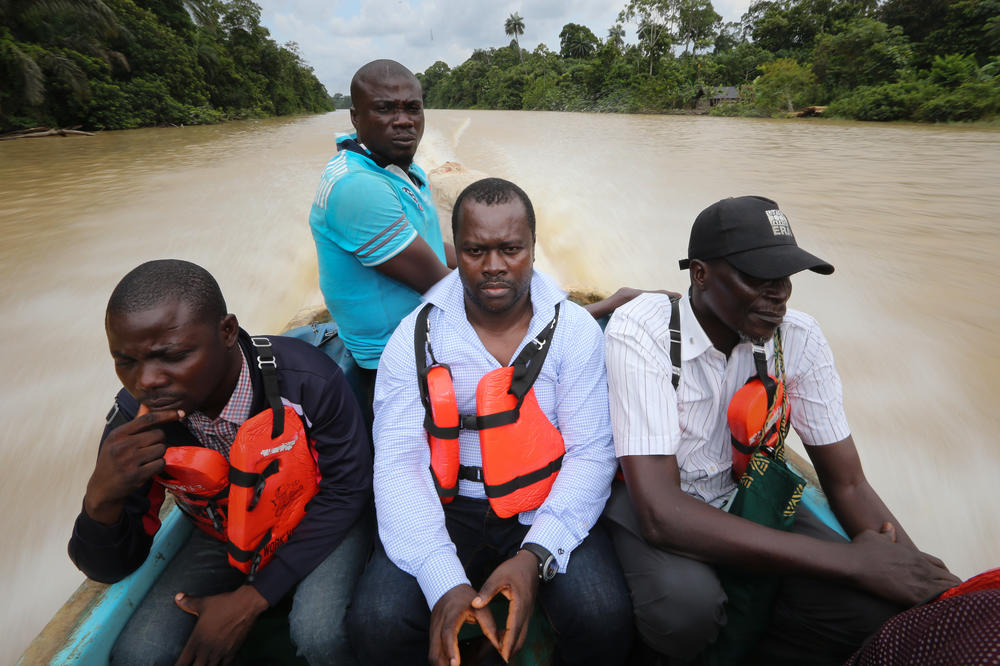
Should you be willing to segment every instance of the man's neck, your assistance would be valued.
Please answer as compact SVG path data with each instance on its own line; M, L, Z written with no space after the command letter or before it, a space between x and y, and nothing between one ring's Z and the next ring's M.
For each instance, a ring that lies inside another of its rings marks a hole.
M513 357L514 353L528 331L533 313L530 294L525 294L521 301L508 310L497 313L484 311L466 298L465 307L467 318L486 349L502 365L507 365Z
M238 342L227 355L227 367L223 381L219 385L216 391L209 398L203 408L197 410L209 418L216 419L229 402L237 386L243 364L242 351Z
M691 308L699 324L715 348L724 354L728 358L740 339L739 334L724 324L698 296L697 292L692 289L691 298Z

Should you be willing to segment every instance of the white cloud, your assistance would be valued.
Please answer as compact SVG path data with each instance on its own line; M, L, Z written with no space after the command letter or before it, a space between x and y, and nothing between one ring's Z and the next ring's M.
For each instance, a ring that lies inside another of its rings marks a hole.
M452 67L463 63L476 48L500 47L510 43L502 28L506 17L515 10L524 18L526 29L520 40L521 46L529 50L544 42L551 50L558 50L558 35L564 25L570 22L586 25L599 37L604 38L625 2L610 3L606 0L577 0L570 4L563 0L498 0L494 2L479 0L342 0L327 3L313 0L256 0L262 6L262 22L279 43L296 41L303 57L313 68L330 93L347 93L351 76L361 65L378 58L396 59L417 73L440 59ZM714 6L725 20L738 20L752 0L714 0Z

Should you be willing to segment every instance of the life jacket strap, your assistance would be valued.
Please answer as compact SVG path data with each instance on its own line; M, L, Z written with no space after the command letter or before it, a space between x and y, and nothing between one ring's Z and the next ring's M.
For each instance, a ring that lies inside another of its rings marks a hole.
M503 497L547 478L552 474L558 472L565 454L563 454L543 467L524 475L516 477L508 482L494 485L485 484L484 489L487 497L493 499Z
M458 480L463 480L481 483L485 482L482 468L477 466L471 466L459 465ZM452 498L458 496L458 484L451 488L445 488L439 482L432 466L430 468L432 478L439 497L444 498Z
M420 398L425 410L424 428L432 436L444 439L454 439L458 437L460 430L481 430L513 424L518 420L521 405L539 375L548 353L560 313L560 303L554 305L554 317L538 335L527 343L511 364L514 370L509 393L517 398L517 404L510 410L482 416L461 414L459 426L446 428L437 426L433 421L427 379L430 368L438 366L451 370L446 364L439 363L435 357L429 338L430 328L428 316L433 304L428 303L420 311L416 319L414 331L414 348ZM431 360L431 365L426 364L428 354Z
M269 338L262 336L252 336L251 341L257 353L257 365L262 374L265 397L273 413L272 430L271 439L277 438L284 430L284 411L280 395L277 374L277 364Z
M232 541L227 542L227 550L230 557L234 560L241 563L251 561L247 582L252 582L256 573L259 568L262 557L261 553L265 546L270 542L272 533L269 528L260 541L254 549L250 550L244 550L232 543Z
M675 299L671 297L671 310L670 319L668 324L670 337L669 355L672 368L672 373L671 382L675 391L678 389L681 373L681 339L679 305L679 298Z
M232 485L249 488L254 488L254 493L248 506L248 510L253 510L258 503L265 486L268 477L278 472L280 467L279 463L279 459L274 459L269 463L265 469L258 473L245 472L234 467L230 467L229 474L229 480Z

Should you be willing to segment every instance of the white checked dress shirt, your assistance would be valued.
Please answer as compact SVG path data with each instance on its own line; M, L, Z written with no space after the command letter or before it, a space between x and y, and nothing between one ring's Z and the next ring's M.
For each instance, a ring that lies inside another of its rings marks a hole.
M564 573L572 550L583 541L599 516L610 493L610 483L616 467L608 413L603 340L599 326L583 308L565 300L565 294L549 277L534 271L530 288L533 313L528 332L513 357L553 319L555 303L563 303L549 353L533 388L541 409L563 435L566 451L560 471L548 497L539 509L518 515L519 522L531 526L524 541L535 542L552 552ZM374 437L375 448L374 485L380 537L390 559L403 570L415 576L431 608L451 587L469 582L445 526L444 513L429 471L429 447L423 426L424 410L419 398L414 351L415 312L405 318L389 340L381 358L376 382ZM502 366L486 349L466 318L463 287L456 270L425 294L425 301L435 304L429 315L431 345L438 361L450 365L460 414L475 414L475 387L483 375ZM463 430L460 435L460 463L467 466L482 466L478 432ZM483 484L460 479L458 488L460 496L485 499Z
M615 312L606 328L606 350L611 413L616 455L676 455L682 490L718 508L735 488L731 473L732 453L726 413L731 398L755 372L751 344L743 341L732 350L729 359L713 345L692 311L688 295L680 300L681 346L681 378L676 393L671 382L669 319L671 306L668 295L644 293ZM825 445L840 441L851 434L844 411L841 382L835 368L832 353L815 319L803 313L788 309L780 328L791 423L806 445ZM775 374L773 340L765 345L769 373Z

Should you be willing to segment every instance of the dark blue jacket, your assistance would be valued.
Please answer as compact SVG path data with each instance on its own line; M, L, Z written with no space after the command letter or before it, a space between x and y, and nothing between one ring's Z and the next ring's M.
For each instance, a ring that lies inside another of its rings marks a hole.
M306 514L287 542L278 549L273 560L257 574L252 584L272 606L324 560L339 544L370 501L372 489L372 457L368 434L355 398L338 365L322 351L300 340L272 335L273 352L277 360L280 395L300 413L321 474L318 494L308 504ZM148 556L153 536L160 526L158 515L164 496L163 487L150 481L127 498L120 522L109 526L94 521L83 511L78 515L69 545L70 558L89 578L106 583L116 582L138 568ZM251 417L267 408L260 370L247 332L240 330L239 343L249 365L254 396ZM200 445L191 432L179 422L163 428L169 445ZM115 401L127 420L133 419L138 409L138 402L122 388ZM106 427L101 439L102 445L111 428Z

